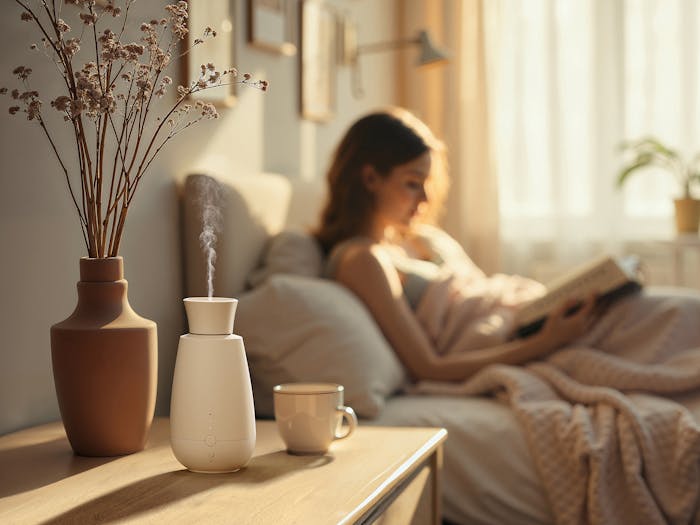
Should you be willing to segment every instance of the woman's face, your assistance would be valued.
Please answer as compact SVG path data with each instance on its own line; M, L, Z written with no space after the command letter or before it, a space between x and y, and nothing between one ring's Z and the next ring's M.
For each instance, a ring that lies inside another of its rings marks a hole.
M383 177L375 173L367 182L368 189L373 193L375 200L375 223L382 227L394 227L402 229L410 225L411 221L420 213L421 205L427 201L425 185L431 168L431 155L429 151L415 159L392 169L387 177Z

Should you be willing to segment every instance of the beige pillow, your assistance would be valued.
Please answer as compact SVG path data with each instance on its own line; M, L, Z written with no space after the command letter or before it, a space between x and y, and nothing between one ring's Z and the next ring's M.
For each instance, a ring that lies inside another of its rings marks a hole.
M276 274L272 276L260 287L240 296L234 331L243 337L251 371L256 412L260 416L273 417L272 389L274 385L286 382L306 381L335 382L345 386L345 402L362 417L373 418L381 412L386 398L401 388L406 379L405 371L365 307L350 291L332 281L295 275Z
M311 277L320 277L323 267L324 259L320 245L312 235L300 229L289 228L271 237L265 247L261 264L248 278L248 283L251 288L257 287L271 276L280 273L300 275Z

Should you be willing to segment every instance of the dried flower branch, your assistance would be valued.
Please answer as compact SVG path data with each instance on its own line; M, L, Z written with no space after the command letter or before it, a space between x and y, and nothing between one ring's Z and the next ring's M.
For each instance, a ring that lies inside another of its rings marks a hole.
M267 91L267 81L253 79L250 74L239 75L235 68L220 70L212 63L201 65L200 76L185 86L176 86L175 103L164 111L154 102L166 96L174 81L165 73L182 40L187 36L188 3L182 0L165 7L165 17L140 24L141 37L138 42L122 42L131 6L137 0L122 0L121 8L115 0L106 0L98 7L95 0L14 0L22 9L19 20L35 25L41 35L40 42L32 45L31 50L41 50L56 66L66 90L49 101L50 107L62 114L75 139L75 163L78 169L72 171L65 159L66 152L60 151L42 111L44 105L37 90L31 87L32 68L20 65L12 71L22 87L9 92L12 102L10 115L24 114L28 120L37 122L45 135L65 177L72 200L79 216L83 236L89 257L117 256L128 210L141 180L162 148L178 133L202 121L220 117L212 103L198 101L191 105L187 100L194 93L231 84L241 84ZM78 36L73 36L73 28L62 18L63 4L72 4L64 10L71 11ZM193 46L200 45L217 34L207 27L200 38L194 39ZM79 66L72 61L78 56L91 51L91 59ZM115 32L108 23L122 17ZM189 52L192 47L175 56L175 61ZM0 94L8 94L8 88L0 88Z

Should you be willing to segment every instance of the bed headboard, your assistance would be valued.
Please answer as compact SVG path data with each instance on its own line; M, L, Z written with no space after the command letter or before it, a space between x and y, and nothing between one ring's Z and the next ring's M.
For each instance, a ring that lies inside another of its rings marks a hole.
M187 177L181 189L182 219L182 239L185 282L185 292L187 296L207 296L206 260L199 238L202 231L204 206L209 202L219 206L221 227L218 233L215 247L217 255L214 276L214 292L216 296L236 297L245 289L247 277L258 264L263 250L269 238L287 226L308 227L315 222L320 204L320 191L317 185L299 182L279 174L263 173L255 175L225 176L209 174L194 174Z

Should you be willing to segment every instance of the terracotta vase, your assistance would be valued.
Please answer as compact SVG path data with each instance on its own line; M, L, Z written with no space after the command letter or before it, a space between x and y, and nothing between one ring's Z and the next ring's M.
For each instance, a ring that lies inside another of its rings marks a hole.
M676 225L677 233L697 233L700 225L700 200L692 198L674 199Z
M145 447L154 413L157 379L157 332L155 323L136 314L129 304L127 296L127 282L123 277L123 259L118 257L100 259L80 258L80 280L77 284L78 303L71 317L51 327L51 349L54 380L60 411L69 442L76 454L87 456L115 456L137 452Z

